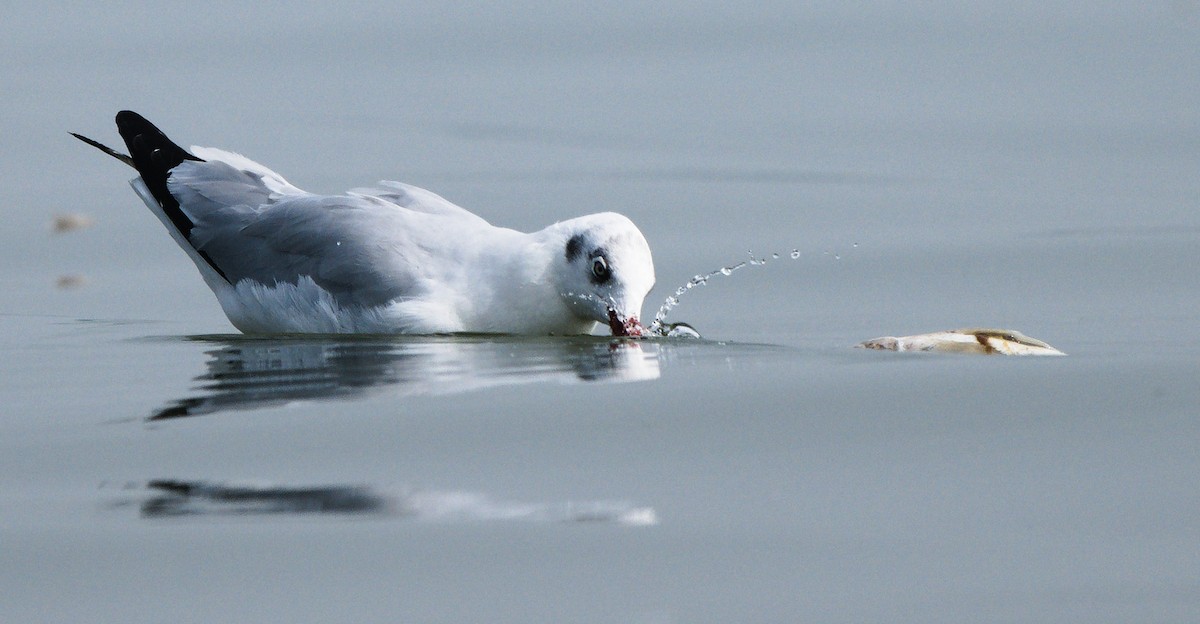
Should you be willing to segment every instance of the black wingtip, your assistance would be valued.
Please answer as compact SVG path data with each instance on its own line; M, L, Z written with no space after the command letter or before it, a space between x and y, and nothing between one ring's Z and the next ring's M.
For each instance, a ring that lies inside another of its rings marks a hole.
M129 151L129 157L145 185L171 222L183 237L189 241L193 223L180 207L178 200L170 193L167 182L172 170L186 160L204 162L172 141L154 125L139 114L128 110L121 110L115 117L116 125ZM228 279L225 274L213 261L204 250L196 249L200 256L223 278ZM180 414L162 414L155 418L176 417Z
M148 174L154 177L160 174L164 176L172 169L185 160L201 161L169 139L162 131L138 113L123 109L114 117L117 127L129 150L130 155L143 178Z
M115 117L116 125L129 151L129 157L149 190L168 216L185 237L189 236L192 224L180 210L178 202L168 191L167 181L171 171L185 160L200 160L172 141L154 125L136 112L122 109Z

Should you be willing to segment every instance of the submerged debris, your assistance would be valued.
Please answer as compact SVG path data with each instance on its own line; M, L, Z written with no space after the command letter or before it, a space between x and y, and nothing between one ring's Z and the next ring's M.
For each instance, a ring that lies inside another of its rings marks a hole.
M94 220L90 216L80 213L65 213L54 215L51 226L54 233L64 233L88 228L94 224Z
M882 350L1017 355L1067 355L1061 351L1044 342L1027 336L1015 330L974 328L946 331L899 337L880 337L860 343L855 347Z
M56 287L64 290L77 288L85 285L87 281L86 277L81 274L64 274L57 277L55 282Z

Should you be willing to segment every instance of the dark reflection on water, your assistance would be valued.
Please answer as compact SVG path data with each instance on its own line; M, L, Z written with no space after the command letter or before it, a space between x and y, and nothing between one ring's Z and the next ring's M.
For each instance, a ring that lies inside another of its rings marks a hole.
M386 514L393 510L393 500L364 486L316 486L302 487L234 485L196 481L152 480L146 484L153 494L141 503L141 514L145 517L167 517L189 515L244 514Z
M424 337L344 336L249 337L243 336L200 336L187 339L213 347L205 351L207 369L190 395L174 400L148 418L155 421L269 407L302 400L352 400L376 391L399 395L450 394L483 388L534 383L634 382L659 379L664 367L717 358L728 365L732 356L753 354L750 360L760 362L765 355L789 353L787 349L766 345L731 344L694 339L530 338L477 336ZM294 515L396 517L431 522L481 522L504 521L570 523L610 523L625 526L654 526L660 521L655 507L620 499L512 500L478 491L400 487L380 488L371 485L240 482L185 478L150 479L134 487L140 493L122 504L135 505L144 519L287 516Z
M211 336L191 338L217 346L208 353L207 372L196 378L200 383L193 396L177 399L148 417L153 421L272 406L298 400L352 398L380 388L403 394L455 393L486 387L540 382L625 382L658 379L662 353L671 346L657 341L623 341L586 337L566 339L538 338L455 337L417 338L369 337L303 337L257 338L237 336Z
M485 522L502 521L580 523L610 523L627 526L652 526L659 523L655 508L620 500L580 500L560 502L517 501L498 499L479 492L425 489L381 490L362 485L335 485L303 486L257 483L232 483L212 481L159 479L146 482L147 495L139 504L140 516L147 519L206 518L233 516L334 515L393 516L432 522Z

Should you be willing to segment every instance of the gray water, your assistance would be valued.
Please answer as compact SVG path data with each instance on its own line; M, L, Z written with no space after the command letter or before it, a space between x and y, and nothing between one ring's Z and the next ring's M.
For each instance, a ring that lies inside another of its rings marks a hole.
M0 230L0 392L0 621L181 622L1192 622L1200 620L1200 523L1196 309L1200 299L1200 14L1194 1L1140 3L841 4L620 3L576 9L549 3L473 7L430 4L310 5L34 4L9 7L0 26L4 225ZM529 231L578 214L617 209L640 225L654 250L658 281L644 315L692 277L756 256L782 256L690 290L668 319L693 324L706 339L615 343L603 338L246 338L235 334L192 266L125 184L132 172L67 135L74 130L117 145L112 115L122 107L140 111L181 142L230 148L268 164L302 188L328 193L392 178L429 188L499 224ZM967 326L1013 327L1069 353L1067 358L1011 358L889 353L851 349L860 340ZM86 213L93 227L53 235L54 214ZM79 276L81 285L56 288L60 276Z

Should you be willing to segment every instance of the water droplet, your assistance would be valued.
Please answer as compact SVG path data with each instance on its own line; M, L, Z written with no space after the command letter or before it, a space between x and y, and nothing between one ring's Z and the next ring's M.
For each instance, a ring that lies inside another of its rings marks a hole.
M768 263L768 257L754 257L752 250L747 250L748 259L731 265L722 267L709 273L694 275L688 282L676 289L673 295L667 297L654 316L654 320L646 329L647 334L655 336L673 336L670 329L676 325L666 323L666 319L670 312L680 303L680 297L697 286L706 285L710 279L718 275L728 276L746 266L762 266ZM801 251L794 248L790 255L794 259L799 258ZM770 259L778 259L781 253L770 253Z

